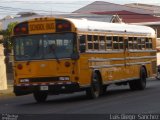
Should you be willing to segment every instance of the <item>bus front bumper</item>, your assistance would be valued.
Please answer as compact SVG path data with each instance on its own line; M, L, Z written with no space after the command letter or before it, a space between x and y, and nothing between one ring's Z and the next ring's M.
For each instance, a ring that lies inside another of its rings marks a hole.
M14 88L14 92L16 96L24 95L32 93L39 91L43 92L47 92L49 94L57 94L66 93L70 93L80 91L80 87L78 83L71 83L69 84L64 84L44 85L45 84L41 85L43 84L39 85L41 84L37 85L18 85L16 86L15 84Z

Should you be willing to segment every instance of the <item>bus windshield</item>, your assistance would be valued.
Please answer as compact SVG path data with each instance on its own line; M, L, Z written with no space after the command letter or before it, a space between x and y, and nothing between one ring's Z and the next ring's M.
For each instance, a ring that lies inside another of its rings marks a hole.
M70 58L72 53L73 53L73 42L75 38L75 34L73 33L60 33L56 34L48 34L34 35L24 36L14 37L14 50L15 60L31 60L48 59L57 59L66 58Z

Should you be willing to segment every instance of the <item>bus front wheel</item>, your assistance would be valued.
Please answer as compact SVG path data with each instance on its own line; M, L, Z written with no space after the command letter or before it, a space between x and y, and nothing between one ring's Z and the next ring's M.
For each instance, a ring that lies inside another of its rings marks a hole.
M36 101L39 103L45 102L47 98L48 94L45 92L34 92L33 95Z
M91 84L90 89L89 87L86 91L86 95L90 98L93 99L98 98L101 94L101 88L100 77L97 73L93 73Z
M147 76L146 71L144 67L143 66L140 70L140 79L131 81L130 80L129 85L131 90L142 90L146 88L146 78Z

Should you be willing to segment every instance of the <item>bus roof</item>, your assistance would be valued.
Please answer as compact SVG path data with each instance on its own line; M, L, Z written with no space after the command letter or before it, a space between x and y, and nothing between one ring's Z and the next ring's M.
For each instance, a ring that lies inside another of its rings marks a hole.
M97 32L95 31L111 32L126 33L131 34L129 33L136 34L144 34L151 37L155 37L156 33L155 33L154 29L151 28L151 27L136 25L132 25L121 23L112 23L102 22L96 21L92 21L85 19L78 19L64 18L66 19L73 23L78 30L81 31L93 31Z

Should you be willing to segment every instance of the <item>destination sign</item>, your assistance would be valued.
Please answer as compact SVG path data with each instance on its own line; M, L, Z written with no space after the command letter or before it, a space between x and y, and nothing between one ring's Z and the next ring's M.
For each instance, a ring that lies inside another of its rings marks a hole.
M29 23L29 33L32 34L44 33L48 33L55 32L55 25L54 21L48 21L50 22L46 21L47 22L42 21L44 22L37 22L31 23L33 22Z

